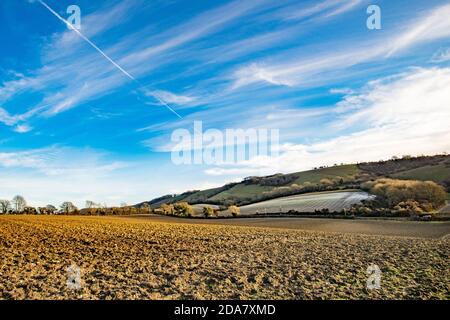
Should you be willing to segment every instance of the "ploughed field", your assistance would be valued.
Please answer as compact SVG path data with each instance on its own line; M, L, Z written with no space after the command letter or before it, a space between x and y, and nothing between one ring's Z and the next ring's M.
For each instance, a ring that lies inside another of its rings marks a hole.
M339 212L343 209L349 209L354 204L360 203L363 200L369 199L370 195L368 193L359 191L341 191L337 192L321 192L297 195L277 198L248 205L241 207L241 214L248 215L259 213L270 213L287 212L290 210L301 212L313 212L317 210L327 209L332 212L335 211Z
M238 226L159 222L143 219L117 217L42 216L0 216L0 299L166 299L270 299L375 298L388 299L423 298L450 299L449 237L442 237L433 239L368 235ZM367 267L375 263L381 270L380 289L366 289ZM70 289L66 283L68 279L67 268L73 264L79 266L81 273L81 289Z

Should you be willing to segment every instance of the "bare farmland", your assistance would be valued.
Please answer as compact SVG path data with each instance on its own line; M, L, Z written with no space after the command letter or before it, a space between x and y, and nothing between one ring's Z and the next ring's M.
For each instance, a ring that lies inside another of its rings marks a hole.
M38 216L0 216L0 299L253 299L312 299L341 298L345 299L370 298L389 299L424 298L449 299L449 238L427 239L362 235L230 226L163 223L122 217ZM367 269L370 264L378 265L382 273L381 288L374 290L366 289ZM67 268L74 264L81 269L81 288L75 289L67 287Z

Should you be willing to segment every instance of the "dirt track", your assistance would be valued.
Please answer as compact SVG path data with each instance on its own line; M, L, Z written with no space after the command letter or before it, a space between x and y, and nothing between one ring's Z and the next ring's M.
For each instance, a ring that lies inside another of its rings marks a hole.
M231 225L236 226L258 227L291 229L317 231L374 235L398 236L428 238L440 238L450 234L450 222L426 222L406 221L384 220L371 220L367 219L361 220L330 219L314 218L293 218L289 217L277 218L249 218L227 219L189 219L173 217L153 215L147 216L136 216L135 219L144 219L150 221L161 222L199 224Z
M387 299L422 298L450 299L449 276L450 239L430 239L360 235L278 229L159 222L133 218L45 216L0 216L0 299L295 299L368 299L372 298ZM366 289L367 267L375 263L381 270L381 288L372 290ZM81 286L79 290L70 289L66 283L68 279L67 268L72 264L80 266Z

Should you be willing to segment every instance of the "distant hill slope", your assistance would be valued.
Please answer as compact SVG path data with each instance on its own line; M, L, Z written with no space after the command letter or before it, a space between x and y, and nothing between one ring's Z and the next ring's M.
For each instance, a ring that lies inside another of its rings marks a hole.
M406 157L399 159L393 159L386 161L363 163L357 165L362 170L377 175L382 176L393 177L402 179L431 180L437 182L442 182L450 178L450 155L439 155L435 156Z
M337 192L333 191L331 192L325 192L311 193L278 198L248 205L240 207L240 214L245 215L250 215L260 213L276 213L283 212L285 213L291 210L298 212L312 213L316 210L328 209L331 212L339 212L344 209L349 209L354 204L360 203L361 200L365 200L371 198L366 192L344 191Z
M198 204L202 203L227 206L231 204L244 205L290 195L320 191L341 190L359 188L360 184L365 181L382 177L390 177L399 179L426 180L434 181L444 186L450 193L450 155L438 155L436 156L404 157L400 159L393 159L385 161L362 163L358 164L338 165L331 167L322 167L312 170L287 174L277 174L261 177L248 177L238 183L232 183L216 188L190 191L177 195L168 195L138 204L137 207L145 203L153 207L158 207L163 203L173 203L181 201L185 201L191 204Z

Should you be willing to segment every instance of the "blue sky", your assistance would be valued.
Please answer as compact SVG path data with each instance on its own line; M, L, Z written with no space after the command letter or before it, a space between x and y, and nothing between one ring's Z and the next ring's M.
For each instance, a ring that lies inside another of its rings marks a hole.
M446 1L375 1L353 0L298 1L161 1L129 0L125 1L45 0L46 4L62 17L67 18L66 8L73 3L81 8L81 33L117 64L113 64L36 0L1 0L0 6L0 198L9 198L21 193L33 206L72 200L81 207L86 199L113 205L143 201L163 194L212 187L250 175L306 170L319 165L375 160L406 154L429 154L450 151L450 3ZM222 165L174 165L171 160L171 133L178 128L192 129L193 121L202 121L204 129L249 128L279 129L280 134L280 155L270 159L255 158L241 163ZM375 3L381 8L382 30L370 30L366 27L367 7ZM166 107L174 108L180 118ZM137 80L132 81L123 71Z

